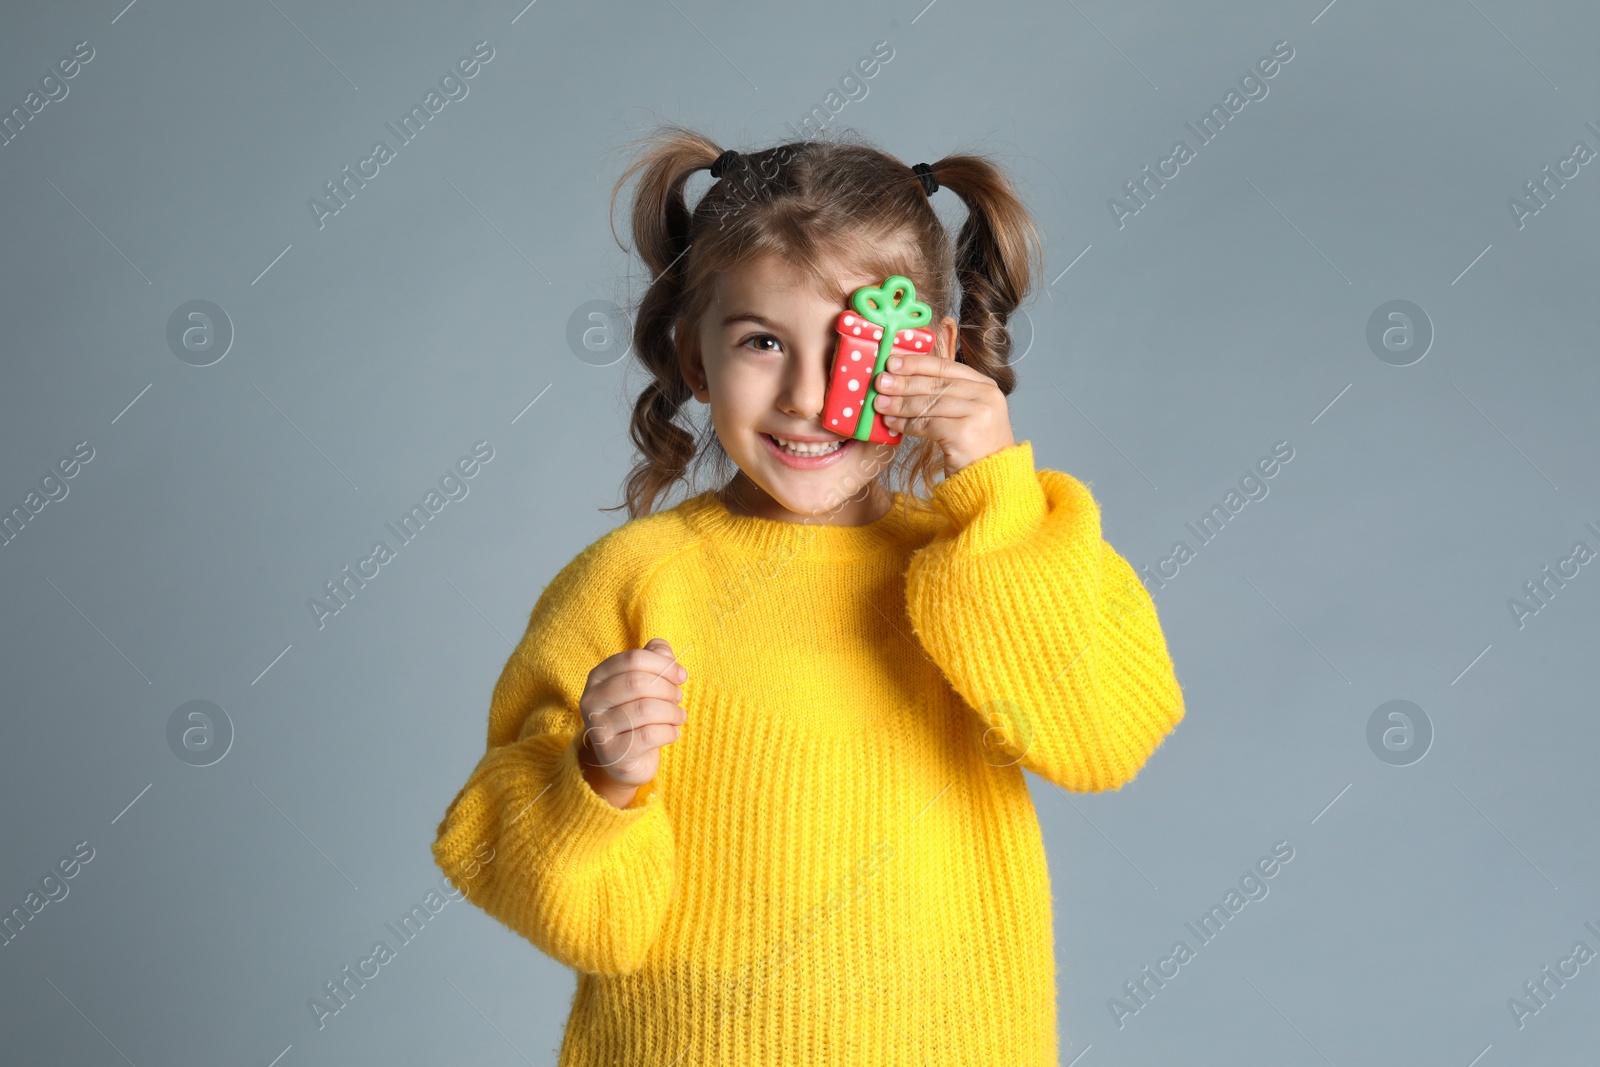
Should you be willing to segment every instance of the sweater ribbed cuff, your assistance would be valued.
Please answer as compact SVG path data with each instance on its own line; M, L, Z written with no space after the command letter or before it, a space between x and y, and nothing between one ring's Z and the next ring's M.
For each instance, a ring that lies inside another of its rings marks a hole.
M583 734L580 729L562 752L556 764L550 796L552 804L551 825L561 827L576 840L582 842L582 851L601 848L648 815L659 803L654 794L655 779L640 787L635 797L627 807L619 809L595 792L584 777L578 751Z
M932 503L954 523L957 533L965 532L969 549L979 554L1004 548L1023 540L1043 523L1048 511L1046 495L1038 479L1030 440L1025 440L981 459L939 482L932 490Z

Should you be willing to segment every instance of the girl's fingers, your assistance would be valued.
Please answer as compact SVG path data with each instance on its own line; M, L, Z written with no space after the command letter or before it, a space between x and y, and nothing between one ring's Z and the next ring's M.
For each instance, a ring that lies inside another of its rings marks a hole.
M655 750L678 740L679 729L671 723L651 723L651 725L628 734L626 740L615 742L621 753L610 752L611 745L606 745L606 752L595 751L594 766L619 779L636 767L641 759Z
M981 405L975 399L948 395L936 398L922 397L905 397L880 394L874 400L874 410L881 414L911 421L927 418L958 418L980 409Z
M942 377L924 374L908 375L884 371L874 379L873 386L880 395L913 396L926 395L953 395L971 397L978 396L983 389L994 388L992 381L979 382L964 378Z
M686 675L686 668L677 661L670 647L664 641L652 642L661 651L651 648L632 650L626 654L628 666L624 669L646 671L672 681L681 681Z
M630 746L629 757L636 757L660 748L677 740L680 735L680 725L672 723L659 723L652 723L626 735Z
M942 440L946 440L952 437L951 431L961 425L960 416L939 414L916 417L883 416L887 428L897 433Z
M685 716L679 708L677 715L654 715L636 727L620 733L611 733L597 727L591 730L588 740L595 765L608 769L617 769L646 754L678 739Z
M587 682L588 688L595 688L621 675L634 671L643 672L674 682L685 680L687 671L670 653L670 648L664 653L648 647L629 650L616 654L603 661L590 672ZM659 647L667 644L658 640L651 642Z
M632 701L652 698L676 704L682 700L683 694L681 687L670 678L650 669L622 671L596 680L601 667L596 667L580 698L580 711L592 727L597 715ZM647 652L643 654L654 657L654 653Z
M601 703L588 718L591 735L601 740L609 739L640 728L652 722L681 723L687 716L680 704L682 697L676 686L670 686L671 692L662 695L625 697L613 703Z
M931 354L892 355L885 365L885 371L895 377L904 377L924 376L937 379L970 381L981 384L991 382L989 378L974 369L954 360Z

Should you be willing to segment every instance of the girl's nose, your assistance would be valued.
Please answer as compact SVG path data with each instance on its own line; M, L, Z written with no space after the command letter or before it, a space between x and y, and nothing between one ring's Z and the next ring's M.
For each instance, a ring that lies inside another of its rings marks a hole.
M797 418L810 418L819 416L823 409L827 387L827 357L801 359L786 377L779 404L787 413Z

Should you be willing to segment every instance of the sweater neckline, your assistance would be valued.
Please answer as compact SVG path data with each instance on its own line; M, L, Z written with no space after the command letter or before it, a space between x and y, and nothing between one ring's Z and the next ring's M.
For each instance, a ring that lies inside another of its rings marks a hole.
M847 525L819 522L794 522L732 513L712 489L686 500L686 519L696 531L719 544L732 545L756 554L820 560L856 559L906 544L918 527L903 491L893 491L891 505L884 515L867 524Z

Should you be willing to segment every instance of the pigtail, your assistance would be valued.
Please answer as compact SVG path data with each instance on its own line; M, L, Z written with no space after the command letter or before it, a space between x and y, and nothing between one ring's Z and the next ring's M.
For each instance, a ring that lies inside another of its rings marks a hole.
M642 456L625 479L626 504L600 510L612 511L627 506L631 519L652 512L656 501L686 476L700 448L696 436L678 422L678 416L693 396L679 369L673 330L684 292L686 259L692 216L683 193L690 175L711 165L722 152L713 142L683 127L669 127L664 134L651 135L648 149L622 174L610 197L613 219L617 195L632 176L640 174L630 213L634 249L653 276L635 313L633 337L635 355L652 379L634 402L630 423L630 438Z
M1043 274L1042 242L1024 205L1003 173L985 158L953 154L932 165L932 171L941 188L950 189L960 197L969 211L956 240L954 267L960 292L958 360L992 378L1006 396L1015 389L1016 375L1009 362L1013 341L1007 325L1011 315L1027 296L1033 279Z

